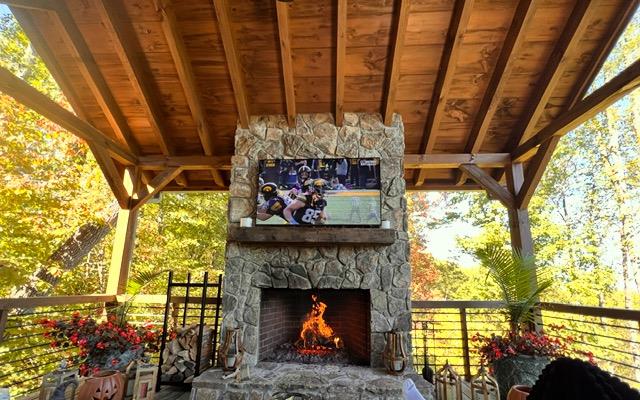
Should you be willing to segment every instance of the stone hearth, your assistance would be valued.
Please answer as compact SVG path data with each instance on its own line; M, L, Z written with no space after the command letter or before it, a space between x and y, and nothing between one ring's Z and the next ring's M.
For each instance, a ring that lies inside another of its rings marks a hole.
M433 400L433 389L421 376L411 373L400 376L388 375L378 369L355 366L311 365L302 364L259 362L251 371L251 379L238 383L232 380L222 378L222 370L210 370L194 380L192 400L238 399L267 400L278 394L286 393L306 395L310 400L341 400L348 399L371 400L402 400L402 382L408 378L412 379L426 400Z

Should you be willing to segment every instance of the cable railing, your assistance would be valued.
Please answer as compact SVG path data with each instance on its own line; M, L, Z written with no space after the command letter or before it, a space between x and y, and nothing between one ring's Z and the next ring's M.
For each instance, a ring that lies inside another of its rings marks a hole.
M484 336L506 333L509 326L501 310L502 306L500 302L486 301L414 301L412 305L413 311L413 330L412 335L414 364L418 369L427 364L434 370L438 370L447 362L468 379L477 371L480 365L480 358L472 342L472 337L478 333ZM640 311L610 308L588 307L554 303L542 303L539 312L544 327L554 325L554 330L548 329L547 334L553 337L569 337L572 341L568 355L578 358L589 359L601 368L636 388L640 388Z
M0 387L9 387L13 397L36 391L39 386L43 375L56 369L61 361L78 352L75 348L52 348L48 339L43 336L44 330L39 322L43 319L69 318L75 312L100 318L104 314L105 304L122 303L127 297L108 295L88 295L19 299L0 299L0 368ZM436 371L448 361L462 376L469 377L477 372L480 365L480 358L471 339L477 333L484 335L504 333L509 328L501 309L501 303L492 301L413 301L412 341L414 365L419 371L426 363ZM640 311L578 306L542 302L540 314L544 325L563 326L559 334L573 338L572 354L583 359L586 353L591 353L594 361L598 366L625 381L634 387L640 388ZM158 329L162 327L166 295L140 295L133 299L127 318L132 325L153 323ZM176 295L171 298L171 326L197 323L199 316L197 305L200 299L190 298L184 321L185 295ZM207 299L208 305L205 315L209 325L214 318L213 299ZM156 353L152 358L152 363L157 361Z
M134 326L145 324L159 330L163 328L166 295L139 295L131 299L124 295L88 295L84 296L70 296L9 299L0 299L0 388L10 388L12 398L18 397L38 391L44 375L57 369L63 359L69 359L78 354L78 349L73 347L52 347L50 339L44 337L45 330L39 322L43 319L68 319L76 312L84 316L91 316L98 319L106 317L106 308L131 300L127 315L127 321ZM171 298L170 329L178 325L198 324L200 317L200 298L189 298L185 314L186 295L179 293ZM213 324L217 300L214 293L209 293L206 300L205 320L208 325ZM150 354L152 363L158 363L158 353Z

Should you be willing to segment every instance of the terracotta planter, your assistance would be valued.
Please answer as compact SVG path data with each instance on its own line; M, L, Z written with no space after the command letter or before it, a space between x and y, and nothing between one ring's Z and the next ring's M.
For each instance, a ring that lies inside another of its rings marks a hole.
M524 400L529 396L531 389L531 387L523 385L516 385L511 388L507 396L507 400Z
M521 355L511 357L503 358L492 363L492 368L495 376L499 384L501 399L506 400L507 394L512 386L519 385L524 385L533 386L544 368L550 361L547 357L537 357Z
M78 400L122 400L126 391L123 375L117 371L101 371L88 379L80 387L78 391Z

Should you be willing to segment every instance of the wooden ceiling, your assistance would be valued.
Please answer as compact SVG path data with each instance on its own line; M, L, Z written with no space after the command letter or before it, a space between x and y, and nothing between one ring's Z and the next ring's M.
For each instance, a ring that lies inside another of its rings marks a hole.
M196 165L193 156L221 156L220 161L233 154L236 125L246 126L252 115L285 114L294 125L296 113L331 112L341 124L342 112L377 112L388 122L394 112L402 116L405 128L407 161L405 174L410 189L475 189L479 187L456 163L419 164L421 154L454 154L472 161L480 154L502 159L578 103L637 6L638 0L296 0L287 3L271 0L5 0L11 9L67 96L78 116L146 163L146 180L170 181L165 189L220 190L228 187L228 166L202 163L179 171L157 171L180 157ZM538 180L559 138L554 136L522 158L524 162L538 154L528 173ZM478 164L500 181L504 162ZM122 170L120 163L110 163L112 169Z

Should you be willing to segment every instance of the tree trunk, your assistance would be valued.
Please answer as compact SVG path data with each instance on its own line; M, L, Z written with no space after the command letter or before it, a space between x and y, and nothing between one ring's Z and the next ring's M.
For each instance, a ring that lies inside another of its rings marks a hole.
M11 293L11 297L26 297L45 296L51 293L58 283L63 272L67 272L72 270L77 267L88 253L99 243L104 239L115 225L117 219L119 207L116 201L109 206L109 217L102 223L91 222L81 226L48 258L46 262L31 275L26 284L18 287L14 287Z

